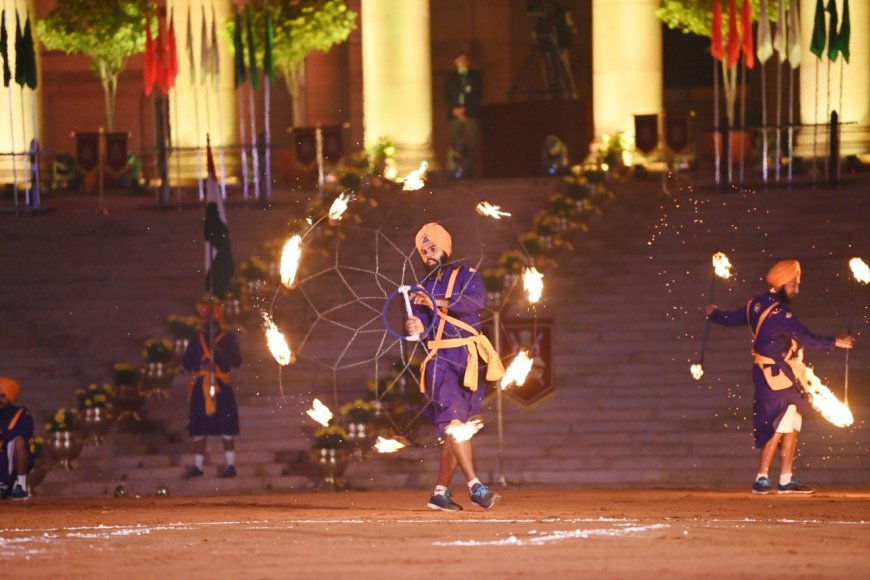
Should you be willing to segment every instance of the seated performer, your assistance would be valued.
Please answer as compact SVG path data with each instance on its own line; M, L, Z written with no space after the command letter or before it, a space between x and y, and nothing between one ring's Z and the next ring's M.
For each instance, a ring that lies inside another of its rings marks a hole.
M419 335L426 343L429 353L421 365L421 390L430 396L426 414L436 427L436 432L442 443L438 480L428 504L429 509L455 512L463 508L453 500L448 487L458 465L466 477L471 502L486 510L492 508L500 497L477 479L474 466L471 439L460 441L445 431L451 426L455 427L480 418L481 407L485 392L485 385L480 376L485 365L487 381L499 380L504 373L499 357L486 337L480 333L480 312L484 304L484 287L479 274L473 269L458 263L446 264L452 250L451 235L438 223L428 223L416 235L416 246L428 273L420 284L437 302L433 305L427 294L417 291L412 296L413 314L406 322L405 329L408 335ZM425 333L433 318L436 306L439 311L437 324L429 333Z
M787 306L799 292L801 269L798 260L782 260L773 266L767 274L768 291L749 300L745 307L732 311L722 311L712 304L706 306L706 312L712 322L730 326L749 324L754 339L753 352L755 357L752 372L754 391L753 422L756 447L761 449L759 468L752 489L753 494L768 494L775 490L768 477L770 465L780 444L781 466L779 484L776 489L779 493L812 494L815 490L793 479L793 466L799 433L802 425L802 414L808 412L810 406L799 389L800 385L788 361L795 357L800 348L830 350L835 347L852 349L854 337L844 335L839 337L814 335L802 324Z
M6 377L0 377L0 497L21 500L28 498L27 475L34 465L34 459L29 452L29 442L33 434L34 426L32 417L26 408L12 404L20 392L20 385L13 379Z
M239 433L239 420L237 407L229 375L230 369L241 366L241 355L235 334L222 329L223 308L220 304L210 303L199 308L203 324L200 334L190 342L185 354L182 367L195 374L188 388L189 404L189 434L193 442L196 463L187 473L188 477L203 476L203 470L207 435L218 435L222 437L226 465L222 473L223 477L233 477L237 474L234 462L234 439Z

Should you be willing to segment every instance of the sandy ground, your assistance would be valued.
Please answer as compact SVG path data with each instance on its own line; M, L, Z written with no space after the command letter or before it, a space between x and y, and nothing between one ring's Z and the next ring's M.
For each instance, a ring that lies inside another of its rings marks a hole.
M427 491L308 493L245 497L199 498L41 499L0 503L0 540L2 567L23 578L297 578L333 577L338 578L699 578L867 578L870 571L870 490L820 490L814 497L755 496L743 491L501 489L502 501L490 512L470 508L466 497L459 498L467 510L454 515L426 510Z

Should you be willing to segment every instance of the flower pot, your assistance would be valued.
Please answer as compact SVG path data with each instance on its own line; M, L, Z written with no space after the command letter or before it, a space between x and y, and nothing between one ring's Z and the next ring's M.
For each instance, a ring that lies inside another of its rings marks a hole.
M173 359L176 364L181 364L189 344L190 340L186 338L175 338L173 342Z
M161 398L169 398L168 389L176 376L176 367L170 363L154 362L146 362L141 369L142 385L147 397L157 396Z
M104 437L112 425L113 417L111 413L105 408L97 407L82 409L82 431L86 443L98 446L103 443Z
M372 432L367 422L350 422L347 424L348 436L348 443L352 451L354 457L359 460L363 460L363 454L372 447Z
M47 434L46 445L51 455L58 463L62 469L67 470L73 469L72 461L76 459L82 451L83 443L80 434L74 431L56 431Z
M314 447L311 452L311 459L321 478L320 482L316 487L317 490L331 491L338 491L347 489L347 484L343 477L345 471L349 463L349 454L345 449L323 448Z
M146 400L146 395L139 385L131 384L121 384L115 386L115 393L113 399L113 404L114 408L117 412L116 420L120 423L126 421L141 421L141 417L139 411Z

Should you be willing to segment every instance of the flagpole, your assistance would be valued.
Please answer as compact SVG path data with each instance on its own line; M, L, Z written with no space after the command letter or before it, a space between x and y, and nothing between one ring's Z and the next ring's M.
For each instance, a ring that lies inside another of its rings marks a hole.
M13 188L14 206L17 211L19 206L18 191L18 183L17 172L15 136L14 109L14 89L10 81L9 90L9 104L10 124L11 146L11 153L13 176Z
M781 111L782 105L781 101L782 95L782 75L783 61L780 55L778 59L777 70L776 112L776 128L775 151L775 159L774 163L775 175L775 180L778 184L781 174L781 153L782 149L781 130Z
M745 120L746 98L746 90L747 72L745 58L741 62L740 73L742 82L740 83L741 89L741 99L740 122L741 133L740 137L739 150L740 159L739 166L739 182L742 188L744 181L744 147L746 127Z
M819 97L819 72L821 61L818 57L815 69L815 98L814 107L813 140L813 158L811 178L814 186L817 180L817 164L818 158L817 149L818 137Z
M29 158L26 153L28 149L26 143L26 114L25 101L24 84L20 88L21 95L20 96L21 119L22 137L22 152L24 152L26 161L25 165L28 167L30 163ZM29 177L26 172L24 176L25 196L25 207L30 207L30 184Z
M252 154L252 163L255 199L260 200L259 160L256 130L255 99L255 93L252 80L249 86L249 99L250 135L250 139ZM256 70L251 70L252 75L257 74Z
M244 91L239 88L236 91L238 107L239 121L239 140L241 152L242 175L243 187L243 199L247 203L249 196L246 139L246 135L244 113Z
M35 165L35 171L33 171L33 193L30 207L33 209L39 209L41 204L40 197L40 149L37 130L37 112L36 93L35 89L31 91L32 115L34 148L32 148L34 156L33 162Z
M215 92L218 131L219 135L218 142L218 147L220 171L220 183L222 200L226 200L226 174L224 156L224 146L225 140L222 125L221 88L220 80L219 51L217 42L216 23L216 13L213 0L211 3L212 19L211 32L211 44L209 58L209 72L212 77L212 86Z
M719 89L717 64L717 60L714 55L713 59L714 103L714 121L713 125L714 129L714 182L717 186L721 184L721 136L719 124Z
M788 152L788 157L787 180L790 185L793 178L793 159L794 137L794 80L795 72L794 68L789 67L789 99L788 122L788 138L787 142Z
M761 77L762 103L762 150L763 154L762 165L762 177L765 184L768 182L768 174L769 164L768 160L769 152L767 117L766 74L765 75L766 62L762 62L760 67Z
M271 135L270 126L271 108L270 89L271 81L270 77L267 73L264 77L265 84L264 87L264 145L265 181L264 202L271 202Z

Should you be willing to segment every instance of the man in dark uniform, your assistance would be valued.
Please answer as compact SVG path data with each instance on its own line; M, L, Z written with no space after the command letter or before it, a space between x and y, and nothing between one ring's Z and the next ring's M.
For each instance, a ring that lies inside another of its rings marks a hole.
M13 379L6 377L0 377L0 497L19 500L28 498L27 482L26 478L34 463L34 459L29 452L29 442L33 435L34 426L32 417L26 408L12 404L20 392L20 385Z
M745 307L732 311L721 311L713 304L706 306L706 312L712 322L730 326L749 324L754 338L753 353L755 357L752 373L755 389L754 393L753 422L756 447L761 449L759 466L752 492L756 494L768 494L775 490L768 478L769 468L777 449L781 444L781 470L777 492L782 493L813 494L815 490L793 479L793 465L803 415L811 408L799 389L800 384L789 362L798 356L798 349L830 350L835 347L852 349L854 337L843 335L838 337L814 335L802 324L787 306L799 292L801 269L798 260L782 260L773 266L766 276L770 290L749 300Z
M479 137L479 108L482 95L482 76L477 70L469 68L469 57L464 53L458 53L454 60L456 69L449 74L446 80L445 91L450 129L450 148L448 152L448 168L452 177L457 178L469 177L473 172L475 160L477 154Z
M190 342L183 361L183 368L196 373L188 388L190 410L189 423L189 434L193 441L196 464L188 471L188 477L197 477L203 475L206 443L206 436L211 435L221 436L226 460L223 477L232 477L236 475L234 448L234 439L239 433L239 415L229 375L230 370L241 365L240 349L234 333L222 329L223 308L220 304L210 303L199 308L203 322L203 327L199 335Z
M499 497L477 478L474 467L471 439L454 435L450 428L460 428L473 421L481 421L480 414L486 387L481 375L488 381L497 381L505 374L500 359L489 341L480 331L480 311L483 307L485 291L480 275L473 269L458 263L446 264L452 250L451 235L438 223L428 223L416 235L416 245L428 274L419 284L427 293L417 292L412 295L412 314L406 322L405 332L427 340L426 345L429 351L421 366L421 390L430 397L425 413L435 426L437 435L443 443L437 484L428 504L428 508L446 511L458 511L463 508L453 501L448 487L458 465L466 478L471 501L483 509L492 509ZM432 325L436 307L438 320ZM434 327L427 333L428 326Z

